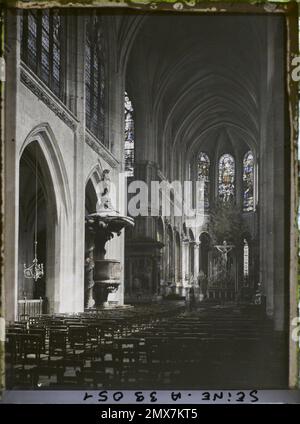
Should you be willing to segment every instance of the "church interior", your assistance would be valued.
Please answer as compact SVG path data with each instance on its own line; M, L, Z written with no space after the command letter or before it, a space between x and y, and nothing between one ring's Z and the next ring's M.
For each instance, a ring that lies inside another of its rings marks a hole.
M53 8L8 11L6 45L7 82L5 96L5 223L4 232L5 256L6 386L11 389L128 388L288 388L288 326L289 304L287 207L289 200L286 162L290 148L285 75L286 32L283 17L278 15L195 15L106 12L99 10L67 10ZM155 196L151 188L153 183L172 188ZM175 182L182 187L192 182L180 198L173 188Z

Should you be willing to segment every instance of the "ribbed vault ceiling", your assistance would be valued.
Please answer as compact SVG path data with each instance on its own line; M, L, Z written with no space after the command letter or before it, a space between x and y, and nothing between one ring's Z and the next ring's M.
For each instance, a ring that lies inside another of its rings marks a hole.
M130 85L142 78L143 90L136 91L135 96L149 103L149 112L152 117L152 121L157 123L157 138L171 144L171 148L177 150L178 146L190 155L204 147L209 151L223 135L233 142L246 143L253 148L259 139L260 96L262 80L266 21L263 16L175 16L151 16L143 19L132 43L127 70L127 80Z

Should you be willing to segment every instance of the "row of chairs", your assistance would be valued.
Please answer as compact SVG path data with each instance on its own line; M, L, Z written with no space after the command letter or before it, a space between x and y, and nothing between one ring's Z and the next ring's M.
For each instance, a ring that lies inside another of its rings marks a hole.
M115 341L123 337L127 337L136 332L149 328L156 323L159 319L163 320L167 316L164 310L162 316L156 314L146 313L144 317L136 314L108 314L111 316L98 316L101 314L83 314L75 316L66 315L31 317L25 322L16 322L8 326L6 333L7 349L7 374L8 385L12 386L26 383L30 386L34 386L39 381L39 377L43 374L56 375L56 382L62 382L64 374L67 368L76 369L76 376L88 362L98 360L108 346L113 346L113 353L117 352ZM169 317L174 315L175 311L171 311Z
M50 380L54 375L53 387L66 388L70 387L83 388L109 387L114 388L139 387L144 388L191 387L200 383L208 384L213 381L233 381L241 376L238 381L242 382L245 375L250 374L248 380L249 384L258 372L264 374L265 362L260 359L266 357L266 344L271 339L269 323L251 316L246 316L225 310L211 309L189 314L179 312L161 317L155 316L135 320L130 316L119 315L106 317L88 316L65 316L36 318L25 325L21 323L15 323L14 329L19 331L7 333L11 339L15 338L15 346L10 349L11 355L12 371L10 375L13 385L17 380L15 370L25 372L24 378L32 385L38 385L44 375Z

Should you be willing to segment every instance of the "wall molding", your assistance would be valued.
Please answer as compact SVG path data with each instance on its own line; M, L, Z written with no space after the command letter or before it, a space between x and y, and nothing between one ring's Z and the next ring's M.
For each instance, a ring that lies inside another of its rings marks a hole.
M120 163L104 145L87 129L85 131L85 141L87 145L91 148L113 168L117 168L120 164Z
M43 82L39 80L37 76L24 64L22 62L20 72L20 79L22 83L46 105L50 109L70 128L74 131L76 131L78 123L77 119L66 107L52 92Z

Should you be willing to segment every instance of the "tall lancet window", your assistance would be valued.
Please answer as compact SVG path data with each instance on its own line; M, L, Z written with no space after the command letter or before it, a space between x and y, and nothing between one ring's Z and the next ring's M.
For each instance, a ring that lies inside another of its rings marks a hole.
M243 161L243 210L246 212L253 211L254 207L254 158L252 152L248 151L245 155Z
M249 247L248 243L246 239L244 239L243 244L243 273L244 281L247 282L249 278Z
M125 135L125 172L128 177L134 176L134 168L135 152L134 147L135 149L134 142L134 115L133 117L134 112L133 108L132 103L126 91L124 97L124 117L125 123L124 127Z
M64 84L64 65L62 59L65 48L65 42L66 20L64 15L54 9L50 10L46 9L44 10L32 10L24 11L21 20L21 57L24 62L61 100L65 101Z
M220 157L219 161L219 165L218 190L220 200L226 202L234 200L235 194L235 161L233 157L229 154L225 154Z
M100 18L94 15L87 19L86 34L85 61L86 104L86 126L103 144L107 144L104 135L105 95L105 53L103 27Z
M33 71L37 72L37 37L39 22L38 18L38 14L36 10L30 10L26 11L23 11L23 15L21 21L21 38L22 42L21 47L21 55L22 59Z
M200 183L202 183L199 188L197 195L197 210L203 210L201 209L208 210L209 208L209 190L210 180L209 176L210 170L210 161L208 156L205 152L200 152L198 156L197 167L197 178Z

